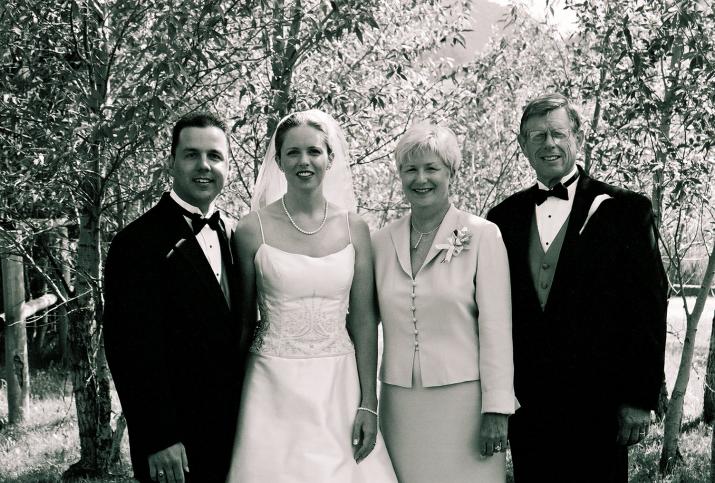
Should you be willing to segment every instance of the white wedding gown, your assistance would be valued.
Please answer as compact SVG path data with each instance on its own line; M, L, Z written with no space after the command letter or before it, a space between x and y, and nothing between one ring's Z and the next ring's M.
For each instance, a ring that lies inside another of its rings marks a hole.
M248 359L232 465L228 481L234 483L368 483L397 482L382 436L378 434L376 446L370 455L358 464L354 460L351 442L352 426L361 399L354 348L346 328L346 315L354 268L355 251L353 245L321 258L286 252L266 244L264 239L254 258L261 320Z

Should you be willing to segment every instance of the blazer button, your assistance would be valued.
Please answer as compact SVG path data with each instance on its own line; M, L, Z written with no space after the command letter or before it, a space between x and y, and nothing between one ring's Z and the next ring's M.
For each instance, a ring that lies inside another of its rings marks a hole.
M411 311L413 311L413 313L416 309L416 307L415 306L411 306Z
M416 296L416 295L413 291L413 293L411 293L411 297L413 300Z
M412 280L412 285L413 287L416 286L416 281L414 280Z
M542 282L541 284L541 288L544 289L548 288L548 283L546 282Z
M542 269L546 270L546 269L550 268L550 265L548 263L544 263L543 265L542 263Z
M412 319L413 323L416 323L417 321L416 317L413 317Z

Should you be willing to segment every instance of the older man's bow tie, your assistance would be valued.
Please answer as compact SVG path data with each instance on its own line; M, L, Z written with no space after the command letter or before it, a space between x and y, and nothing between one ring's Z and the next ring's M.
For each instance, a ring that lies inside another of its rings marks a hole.
M549 190L546 190L538 188L534 191L534 201L537 205L541 205L548 197L556 197L567 201L569 198L567 187L573 183L578 178L578 173L577 173L564 183L558 183Z

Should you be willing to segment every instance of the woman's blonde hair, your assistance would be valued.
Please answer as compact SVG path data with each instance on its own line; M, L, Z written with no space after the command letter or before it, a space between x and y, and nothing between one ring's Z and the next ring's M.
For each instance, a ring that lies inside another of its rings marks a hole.
M400 140L395 151L396 168L399 171L403 163L416 155L426 153L432 153L438 156L450 170L453 176L457 171L462 161L461 150L456 136L450 128L428 123L422 123L411 126Z

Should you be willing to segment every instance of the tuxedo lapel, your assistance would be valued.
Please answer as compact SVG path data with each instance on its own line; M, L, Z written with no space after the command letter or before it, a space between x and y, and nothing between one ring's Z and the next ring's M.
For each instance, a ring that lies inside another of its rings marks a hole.
M571 211L569 216L567 229L559 257L551 291L547 303L546 309L554 303L559 304L560 295L571 282L571 272L578 269L579 248L581 236L579 232L587 216L589 207L598 193L596 191L590 178L579 168L580 174Z
M390 234L394 249L399 263L401 267L408 276L412 277L411 269L409 237L410 233L409 226L410 215L406 215L394 223L390 229Z
M535 311L541 312L538 296L535 290L530 269L529 248L531 233L531 228L535 215L534 191L538 189L537 184L523 192L519 199L515 200L516 205L510 214L511 218L507 226L508 232L502 234L511 241L510 263L515 293L526 295L520 302L523 306Z
M524 193L521 199L517 200L517 204L516 209L510 214L514 217L509 226L511 233L508 234L513 242L514 248L514 254L517 266L521 266L525 267L528 274L529 260L529 246L531 226L535 215L534 192L539 188L535 185Z
M209 263L194 234L179 208L169 196L165 195L160 202L164 211L168 231L176 234L176 241L174 247L167 255L167 259L171 259L175 263L182 264L191 275L186 277L187 280L197 280L208 296L223 302L214 301L210 303L222 303L228 312L229 308L220 285L213 272ZM226 267L227 271L231 269Z

